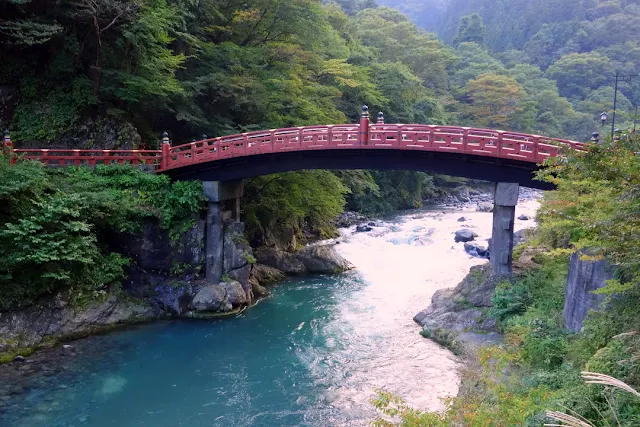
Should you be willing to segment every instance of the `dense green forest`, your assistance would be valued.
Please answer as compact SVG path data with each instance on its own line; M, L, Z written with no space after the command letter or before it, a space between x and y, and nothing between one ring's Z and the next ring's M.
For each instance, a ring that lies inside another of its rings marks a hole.
M194 0L83 0L72 2L51 2L40 0L8 0L0 3L0 127L10 128L17 146L132 148L142 146L157 147L160 132L167 130L176 144L203 135L221 135L264 128L325 123L356 122L361 104L368 104L373 112L384 111L387 122L454 124L497 128L585 140L600 127L596 119L601 111L610 110L614 69L629 74L639 71L638 46L632 35L637 33L638 7L630 2L568 2L472 1L381 2L400 7L419 23L437 31L447 43L415 26L406 15L368 0L340 0L336 3L313 0L242 1ZM340 181L327 180L328 191L351 208L370 213L420 206L424 199L441 193L432 176L410 172L340 172ZM250 230L259 239L269 224L282 225L280 212L267 209L248 196L246 210L251 213ZM618 119L621 126L630 126L632 108L638 97L640 78L621 84ZM312 228L323 229L328 220L303 209L309 203L296 199L299 215L290 216L285 226L300 229L304 217L319 218ZM295 186L300 177L289 173L272 182ZM306 175L306 185L327 176L312 171ZM421 20L419 10L439 19L429 24ZM611 32L610 27L621 20L626 24Z
M380 2L406 12L419 27L435 32L447 43L455 46L461 41L472 41L484 46L504 65L511 69L515 64L525 64L540 68L537 74L555 81L561 95L569 100L576 111L592 116L600 110L610 112L612 108L614 75L617 70L622 75L640 75L640 48L637 41L640 31L640 6L635 0L537 0L533 1L515 0L427 0L423 1L401 0L383 0ZM640 77L620 85L623 95L618 106L627 122L635 106L640 102ZM433 16L439 17L435 22Z

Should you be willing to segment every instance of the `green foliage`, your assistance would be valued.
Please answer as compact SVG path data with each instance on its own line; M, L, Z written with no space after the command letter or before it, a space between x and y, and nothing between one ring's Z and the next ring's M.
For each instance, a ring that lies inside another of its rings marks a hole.
M549 77L557 82L562 95L571 98L578 97L582 98L590 91L599 87L603 84L610 80L613 71L609 59L597 53L574 53L563 57L551 66L546 73Z
M493 305L489 314L502 322L509 318L524 313L528 306L531 304L532 298L528 287L519 282L514 285L506 280L498 285L492 300Z
M482 21L482 17L477 13L473 13L462 17L459 24L456 35L453 40L453 45L456 46L463 42L469 42L476 43L480 45L485 45L486 29Z
M342 212L345 202L344 196L348 190L335 175L328 171L302 171L268 175L248 180L245 186L244 220L247 226L247 233L250 241L254 243L263 243L268 241L274 236L290 235L292 229L294 234L301 233L304 229L320 237L329 237L334 231L333 221L338 214Z
M640 225L640 212L637 183L640 179L640 161L635 153L640 145L640 138L635 134L608 146L590 145L585 153L568 153L566 160L549 161L549 167L541 173L541 177L557 184L558 191L545 195L545 202L540 214L541 232L548 244L557 246L559 241L579 249L590 248L589 256L595 259L604 257L614 264L618 265L622 280L628 283L626 289L631 290L640 282L640 241L636 237L636 230ZM618 287L614 289L618 292L624 290ZM610 286L616 287L615 280Z
M0 269L0 311L35 302L39 297L63 290L69 290L73 303L81 305L105 296L110 287L117 287L124 276L124 269L129 260L108 250L101 238L102 234L114 231L137 231L145 218L157 217L168 230L182 230L198 210L203 196L198 184L190 183L171 184L167 177L140 172L133 167L117 166L100 166L94 171L88 168L46 169L36 162L21 162L12 166L4 156L0 161L0 256L4 260Z

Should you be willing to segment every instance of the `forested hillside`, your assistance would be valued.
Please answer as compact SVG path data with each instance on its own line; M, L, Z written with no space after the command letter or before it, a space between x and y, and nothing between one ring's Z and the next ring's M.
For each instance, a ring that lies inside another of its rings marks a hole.
M592 127L588 122L604 110L611 113L613 101L614 75L640 75L640 5L634 0L601 1L597 0L541 0L531 1L509 0L449 0L444 7L441 2L418 2L398 0L385 0L385 4L410 13L411 19L421 27L437 33L446 42L454 46L459 56L465 56L469 53L460 44L469 41L485 47L497 61L491 62L488 57L477 61L498 74L509 75L520 74L518 81L522 87L532 77L544 77L557 86L560 95L568 100L577 115L573 115L565 102L548 98L548 104L536 104L535 100L529 99L538 110L536 121L538 131L547 131L552 122L557 125L569 116L574 116L569 120L577 127ZM622 116L619 128L630 127L635 108L640 101L640 77L621 83L618 104L618 117ZM548 87L533 83L527 88L529 93L536 92L538 98ZM567 128L565 123L564 131L577 136L574 129ZM438 16L438 23L424 17ZM520 116L518 120L528 120Z

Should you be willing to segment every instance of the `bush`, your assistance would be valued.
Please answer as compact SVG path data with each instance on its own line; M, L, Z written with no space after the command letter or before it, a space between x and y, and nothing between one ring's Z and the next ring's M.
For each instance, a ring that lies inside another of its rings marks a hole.
M70 289L72 301L81 304L105 296L110 286L117 286L124 277L124 268L129 262L120 255L110 252L99 236L111 230L134 231L141 227L143 219L152 216L159 218L166 229L180 231L190 225L194 212L198 211L203 195L198 183L171 183L167 177L144 173L130 166L100 166L94 171L88 168L47 169L37 162L21 162L11 166L6 158L0 156L0 257L3 261L0 267L0 311L30 304L42 296Z
M511 317L522 314L532 302L532 297L528 287L524 283L520 282L513 284L507 280L498 285L492 298L493 307L489 310L489 316L497 319L502 322Z

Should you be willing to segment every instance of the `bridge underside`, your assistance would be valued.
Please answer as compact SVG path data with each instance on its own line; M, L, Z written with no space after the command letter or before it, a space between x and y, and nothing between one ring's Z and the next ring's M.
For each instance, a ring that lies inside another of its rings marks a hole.
M217 160L213 162L196 164L164 172L176 180L228 181L281 172L311 169L366 169L389 170L410 170L442 174L495 182L506 182L517 183L521 186L546 190L554 188L550 183L533 180L533 172L539 168L530 162L457 153L378 149L341 149L331 150L280 152Z

